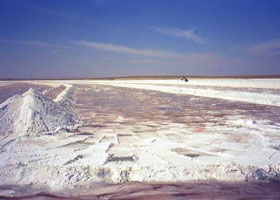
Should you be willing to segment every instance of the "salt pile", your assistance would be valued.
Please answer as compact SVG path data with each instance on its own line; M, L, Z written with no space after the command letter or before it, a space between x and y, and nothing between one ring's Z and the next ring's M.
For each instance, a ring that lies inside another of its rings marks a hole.
M20 136L25 135L36 135L49 133L53 133L59 130L63 129L72 130L78 127L79 120L75 114L72 109L69 109L62 104L53 101L34 89L31 89L21 95L16 95L8 99L0 105L0 134L7 134L14 133Z

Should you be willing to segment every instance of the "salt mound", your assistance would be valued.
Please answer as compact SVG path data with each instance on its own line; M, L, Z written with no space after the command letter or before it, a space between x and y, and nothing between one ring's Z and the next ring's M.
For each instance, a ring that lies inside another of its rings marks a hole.
M8 99L0 105L0 134L5 134L14 133L18 135L38 135L48 133L52 133L60 129L73 129L77 128L79 120L78 119L73 111L62 105L53 101L34 89L31 89L21 95L16 95Z

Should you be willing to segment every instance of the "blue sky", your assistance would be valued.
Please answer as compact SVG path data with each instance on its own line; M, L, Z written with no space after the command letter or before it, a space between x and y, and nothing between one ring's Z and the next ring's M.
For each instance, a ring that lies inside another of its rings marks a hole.
M125 76L130 75L233 75L264 74L280 74L280 0L274 0L125 0L0 0L0 78L53 78Z

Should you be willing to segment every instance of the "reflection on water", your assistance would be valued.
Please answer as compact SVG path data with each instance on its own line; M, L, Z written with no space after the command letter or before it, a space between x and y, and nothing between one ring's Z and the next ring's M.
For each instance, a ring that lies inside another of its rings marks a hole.
M99 186L89 189L78 189L69 191L65 191L59 195L40 191L34 192L30 187L24 187L18 188L14 186L4 186L0 187L0 190L13 190L18 197L14 198L6 196L0 196L0 199L82 199L143 199L162 200L185 199L208 199L231 200L236 199L240 200L259 199L280 199L280 182L263 182L257 181L259 182L229 183L214 182L188 183L156 184L156 183L151 184L139 183L128 183L115 185ZM25 195L19 195L19 193L25 193Z

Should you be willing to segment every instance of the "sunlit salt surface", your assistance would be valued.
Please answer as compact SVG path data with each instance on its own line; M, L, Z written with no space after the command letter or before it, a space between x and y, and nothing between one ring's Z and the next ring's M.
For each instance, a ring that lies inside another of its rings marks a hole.
M151 199L186 199L186 195L190 199L214 198L219 199L236 199L236 194L241 199L248 199L250 195L257 199L277 199L279 184L275 181L279 180L280 168L280 114L278 105L280 97L278 84L279 80L274 80L273 84L264 80L242 81L242 86L235 80L228 82L207 81L199 85L170 81L157 82L123 82L108 81L103 83L95 81L45 81L5 84L0 87L0 96L2 102L16 94L22 94L31 87L36 89L43 95L57 103L64 102L62 106L72 109L83 122L82 126L73 131L66 130L45 134L39 134L35 137L22 136L12 133L0 135L0 197L5 198L18 196L28 198L51 199L55 197L91 199L95 197L106 199L130 199L134 198ZM215 96L210 97L207 93L209 88ZM197 95L190 95L187 91L195 91ZM231 93L231 99L227 99L226 93ZM156 182L169 184L151 184ZM7 109L4 103L2 109ZM234 87L230 87L231 82Z

